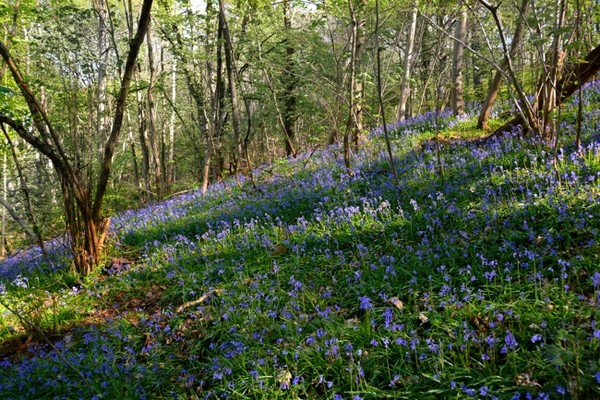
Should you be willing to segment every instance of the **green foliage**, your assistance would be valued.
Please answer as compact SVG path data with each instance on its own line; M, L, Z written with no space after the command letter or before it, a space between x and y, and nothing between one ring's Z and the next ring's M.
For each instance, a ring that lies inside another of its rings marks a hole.
M55 384L57 396L89 391L106 396L152 397L307 398L437 398L540 396L598 397L597 327L600 280L597 238L600 218L598 175L600 170L597 142L575 157L570 152L553 155L546 143L509 137L483 145L459 142L482 133L471 131L475 121L441 115L432 130L432 115L407 123L395 131L394 140L401 187L391 186L386 157L380 157L381 138L377 136L362 150L353 177L344 170L335 147L302 156L299 160L281 160L256 173L258 189L228 183L202 197L192 193L143 210L127 212L113 220L120 239L106 268L74 292L69 276L58 271L22 288L21 281L7 285L4 297L45 330L64 332L57 344L66 355L77 354L77 370L88 371L91 389L80 382L72 389L62 381ZM17 380L19 368L28 368L29 378L40 385L53 380L52 365L73 384L78 374L61 364L33 363L21 358L5 370L8 381ZM0 334L5 340L24 330L6 311ZM38 316L31 306L55 297L57 309ZM596 131L588 130L584 139L589 141Z

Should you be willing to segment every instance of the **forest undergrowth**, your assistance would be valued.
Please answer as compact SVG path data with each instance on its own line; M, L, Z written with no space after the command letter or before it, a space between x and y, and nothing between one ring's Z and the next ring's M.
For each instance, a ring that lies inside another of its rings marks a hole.
M142 209L113 216L110 256L96 274L82 281L70 272L66 248L58 238L49 244L50 256L46 260L32 247L0 262L0 399L290 399L440 399L587 399L600 398L600 115L600 82L586 85L582 149L575 149L575 109L562 109L557 146L516 132L484 141L473 141L475 118L430 113L390 127L399 183L393 182L380 128L373 131L360 153L354 154L352 171L345 169L341 147L333 146L255 170L256 189L246 177L214 185L204 197L197 190Z

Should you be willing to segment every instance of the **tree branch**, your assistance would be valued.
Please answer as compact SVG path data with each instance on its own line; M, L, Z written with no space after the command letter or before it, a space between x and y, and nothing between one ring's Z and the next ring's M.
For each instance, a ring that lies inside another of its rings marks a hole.
M111 131L104 150L104 154L93 203L92 214L92 218L96 221L101 220L101 212L104 195L106 191L112 167L112 160L123 121L127 99L139 51L146 35L150 20L150 15L153 0L144 0L141 12L137 31L130 43L130 50L126 62L120 89L115 109L115 114Z

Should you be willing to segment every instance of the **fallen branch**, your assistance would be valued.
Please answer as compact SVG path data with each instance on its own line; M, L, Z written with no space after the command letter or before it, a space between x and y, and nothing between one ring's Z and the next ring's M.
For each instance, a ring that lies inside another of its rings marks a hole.
M582 86L593 79L593 78L600 69L600 45L594 49L583 59L579 61L570 68L566 72L557 84L557 90L558 94L556 102L552 108L559 105L566 100ZM523 117L519 115L515 117L497 129L490 135L486 139L511 131L516 125L524 125ZM543 110L543 104L539 101L536 109Z
M176 312L180 313L186 309L197 305L203 302L207 299L213 295L217 295L221 293L224 289L214 289L210 291L202 295L202 296L195 300L187 302L180 306L176 309Z

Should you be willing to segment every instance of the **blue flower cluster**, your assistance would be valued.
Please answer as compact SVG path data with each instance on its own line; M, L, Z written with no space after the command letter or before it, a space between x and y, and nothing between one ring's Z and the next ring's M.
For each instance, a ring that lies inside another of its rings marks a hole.
M371 133L371 142L355 156L351 173L344 168L338 145L255 172L259 188L242 190L234 183L217 184L204 196L194 191L144 209L122 213L113 219L113 230L121 243L141 248L142 255L132 268L106 280L122 291L110 306L100 301L108 290L101 282L76 296L94 296L110 310L109 317L92 326L81 327L56 342L34 348L25 357L0 361L0 397L5 393L62 398L124 396L128 398L170 397L217 398L312 398L361 399L401 396L409 397L545 399L599 397L600 305L599 237L600 221L600 149L598 117L587 118L583 150L566 146L558 152L536 138L523 138L519 131L481 143L437 143L420 140L422 132L463 123L446 113L423 115L393 127L398 183L392 180L378 128ZM14 281L40 265L23 254L0 264L5 281L0 293L24 281ZM600 86L596 83L587 86L586 97L597 96ZM565 138L571 138L573 126L563 125Z

